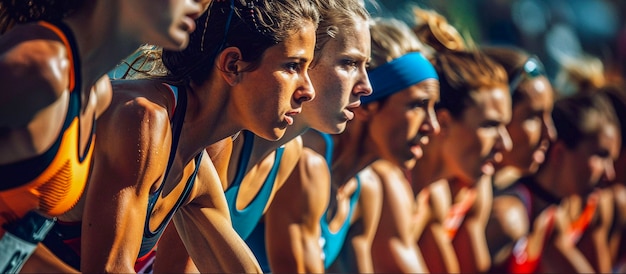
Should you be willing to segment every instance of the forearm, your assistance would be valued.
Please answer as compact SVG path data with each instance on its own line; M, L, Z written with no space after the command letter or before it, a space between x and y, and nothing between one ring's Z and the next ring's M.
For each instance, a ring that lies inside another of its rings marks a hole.
M40 243L35 250L35 251L25 263L21 270L22 273L41 273L45 272L66 273L78 273L78 271L69 266L63 262L53 254L44 246Z
M459 229L452 243L459 261L460 271L473 273L480 272L485 272L489 270L491 262L491 257L487 245L485 231L485 227L477 220L471 219L466 221Z
M611 256L609 247L607 239L608 239L608 231L603 229L598 230L593 232L592 236L593 252L593 257L588 259L597 273L607 273L611 272L612 264Z
M198 273L199 271L191 259L173 223L170 223L159 240L158 248L163 251L157 253L154 263L153 270L154 273Z
M566 240L556 240L548 243L545 249L544 256L542 259L543 270L550 272L569 273L591 273L595 272L593 268L584 256L575 246L566 243Z
M429 272L423 257L421 255L417 246L412 246L408 243L403 243L397 239L390 239L390 252L397 269L389 272L414 273L425 273Z
M216 209L206 208L199 210L192 210L188 209L180 210L176 215L174 219L179 234L194 262L200 272L252 273L261 273L261 270L255 257L245 243L234 230L228 218Z
M280 230L275 226L268 222L266 239L268 254L268 259L272 272L281 273L324 273L324 264L321 256L322 250L319 241L320 238L313 233L307 233L301 224L296 224L286 225L286 230Z
M359 273L373 273L374 271L372 259L371 248L371 243L364 237L360 237L356 236L351 241L352 247L354 251L356 261L356 265Z
M422 255L424 257L428 270L434 273L456 273L460 272L458 259L453 246L446 233L440 225L436 224L432 224L425 229L418 242L418 245L423 252Z

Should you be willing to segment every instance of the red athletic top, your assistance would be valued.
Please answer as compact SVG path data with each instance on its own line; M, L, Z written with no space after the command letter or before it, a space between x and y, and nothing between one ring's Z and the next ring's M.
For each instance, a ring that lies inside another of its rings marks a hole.
M572 222L566 233L567 236L573 245L577 244L583 234L589 226L592 220L598 206L599 194L594 192L587 197L587 202L582 212L578 218Z
M443 228L447 233L450 239L454 238L466 215L470 208L473 206L476 199L476 190L469 190L467 196L461 201L457 203L452 205L447 214L443 222Z

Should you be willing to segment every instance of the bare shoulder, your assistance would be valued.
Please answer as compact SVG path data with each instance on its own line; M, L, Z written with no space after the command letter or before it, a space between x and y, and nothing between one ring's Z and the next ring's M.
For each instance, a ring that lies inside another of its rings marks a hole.
M297 222L303 222L313 224L317 223L325 210L330 194L330 172L323 156L308 148L304 148L295 167L283 185L277 192L271 204L267 213L266 220L275 218L297 220Z
M280 189L284 184L291 174L298 163L303 151L303 145L301 137L297 137L291 140L284 145L283 155L281 160L280 165L276 179L276 184L275 188Z
M516 240L528 234L530 229L527 210L520 199L511 195L501 195L503 196L498 196L493 199L493 205L490 218L488 223L499 229L494 230L511 240ZM497 236L493 230L491 236Z
M408 182L402 170L390 162L383 160L377 160L361 172L366 172L371 173L370 177L372 177L372 184L376 183L377 190L383 192L388 197L398 197L398 195L405 195L413 191L408 188ZM388 202L398 201L398 199L384 199Z
M28 117L29 113L35 112L53 103L66 91L69 84L69 72L71 68L69 54L60 39L53 32L35 24L30 24L16 27L0 37L0 72L0 86L4 87L0 97L0 114L4 114L4 110L10 109L12 117ZM14 123L24 123L29 121L14 121Z
M366 202L373 202L374 198L378 201L382 201L382 193L383 189L382 182L382 176L377 172L370 166L359 171L358 175L361 186L361 194L360 194L363 199L359 199L359 201Z
M163 99L159 99L157 90L130 82L136 80L124 80L129 82L122 85L117 81L113 82L114 93L111 105L97 121L96 135L97 137L96 156L102 164L108 163L107 170L121 172L142 172L148 170L164 170L170 150L171 140L171 130L169 116L169 111ZM139 90L144 88L149 90L156 95L140 96Z

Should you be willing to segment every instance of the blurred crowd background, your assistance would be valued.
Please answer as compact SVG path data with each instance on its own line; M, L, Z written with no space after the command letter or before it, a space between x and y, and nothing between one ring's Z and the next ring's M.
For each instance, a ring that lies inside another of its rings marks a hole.
M463 35L481 45L515 45L537 55L544 63L548 75L563 96L572 90L565 86L558 86L567 81L559 81L559 73L564 66L576 68L582 74L593 74L592 70L604 70L606 77L618 79L626 74L626 1L620 0L450 0L387 0L381 1L365 0L368 10L375 16L392 16L412 25L414 18L411 7L416 6L426 9L432 9L444 15Z

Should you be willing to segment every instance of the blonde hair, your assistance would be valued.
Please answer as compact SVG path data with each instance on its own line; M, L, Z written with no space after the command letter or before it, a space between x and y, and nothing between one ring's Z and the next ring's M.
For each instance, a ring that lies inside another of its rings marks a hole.
M605 75L603 62L599 58L589 55L584 55L577 58L571 57L567 57L561 58L561 66L555 80L555 87L560 93L567 94L574 94L591 90L595 90L603 86L607 83Z
M320 21L316 33L316 53L321 50L328 41L336 37L338 33L355 26L359 19L367 22L370 18L369 14L365 8L360 4L358 0L314 0L313 2L318 9L320 16Z
M370 25L371 38L372 40L370 68L372 69L389 62L410 52L423 52L424 46L412 32L408 25L403 22L396 19L388 18L375 18Z

